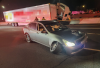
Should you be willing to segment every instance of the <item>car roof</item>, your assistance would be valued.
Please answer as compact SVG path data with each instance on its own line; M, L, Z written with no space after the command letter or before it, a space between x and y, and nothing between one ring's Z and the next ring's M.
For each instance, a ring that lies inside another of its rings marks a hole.
M45 25L48 25L60 23L57 21L37 21Z
M51 25L59 23L58 21L52 20L53 21L49 20L51 21L40 21L34 22L30 22L28 25L32 23L42 23L44 25Z

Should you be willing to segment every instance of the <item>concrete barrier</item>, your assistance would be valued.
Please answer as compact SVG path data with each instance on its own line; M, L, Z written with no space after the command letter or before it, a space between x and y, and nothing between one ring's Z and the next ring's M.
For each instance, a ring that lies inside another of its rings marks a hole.
M0 22L0 25L7 25L9 23L5 22Z
M100 24L100 18L83 18L79 19L72 19L70 22L70 24Z
M83 18L85 19L80 19L80 23L78 24L100 24L100 18Z
M80 22L80 20L72 20L71 19L70 24L79 24Z
M26 25L30 23L28 23L17 23L20 25Z

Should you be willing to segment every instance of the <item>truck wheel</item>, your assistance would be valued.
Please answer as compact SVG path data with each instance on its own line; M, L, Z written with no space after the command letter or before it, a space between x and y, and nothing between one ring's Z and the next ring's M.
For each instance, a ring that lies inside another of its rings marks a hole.
M17 22L17 26L20 26L18 24Z
M15 23L12 23L13 28L15 25Z
M54 42L50 47L50 52L54 53L55 54L60 54L58 53L62 52L62 47L60 43L56 42Z
M15 26L18 26L18 23L15 23Z
M33 42L32 41L29 35L30 34L25 34L26 41L29 43Z

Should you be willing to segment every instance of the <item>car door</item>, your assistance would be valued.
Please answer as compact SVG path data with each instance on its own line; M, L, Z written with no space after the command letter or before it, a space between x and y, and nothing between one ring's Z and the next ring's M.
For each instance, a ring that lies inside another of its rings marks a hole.
M49 46L49 35L43 25L43 24L38 23L38 29L37 33L38 33L36 37L37 41L42 44L48 46ZM43 32L44 29L44 34Z
M29 26L29 32L28 32L30 36L31 40L36 41L37 29L37 23L30 23Z

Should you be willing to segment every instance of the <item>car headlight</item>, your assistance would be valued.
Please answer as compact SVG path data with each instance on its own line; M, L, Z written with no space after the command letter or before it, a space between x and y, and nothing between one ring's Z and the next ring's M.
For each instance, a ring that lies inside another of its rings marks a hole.
M69 42L63 39L64 44L69 47L75 46L75 44L71 42Z
M79 31L78 30L79 34L84 34L84 32Z
M81 33L83 32L79 31L78 30L79 34L83 34Z

